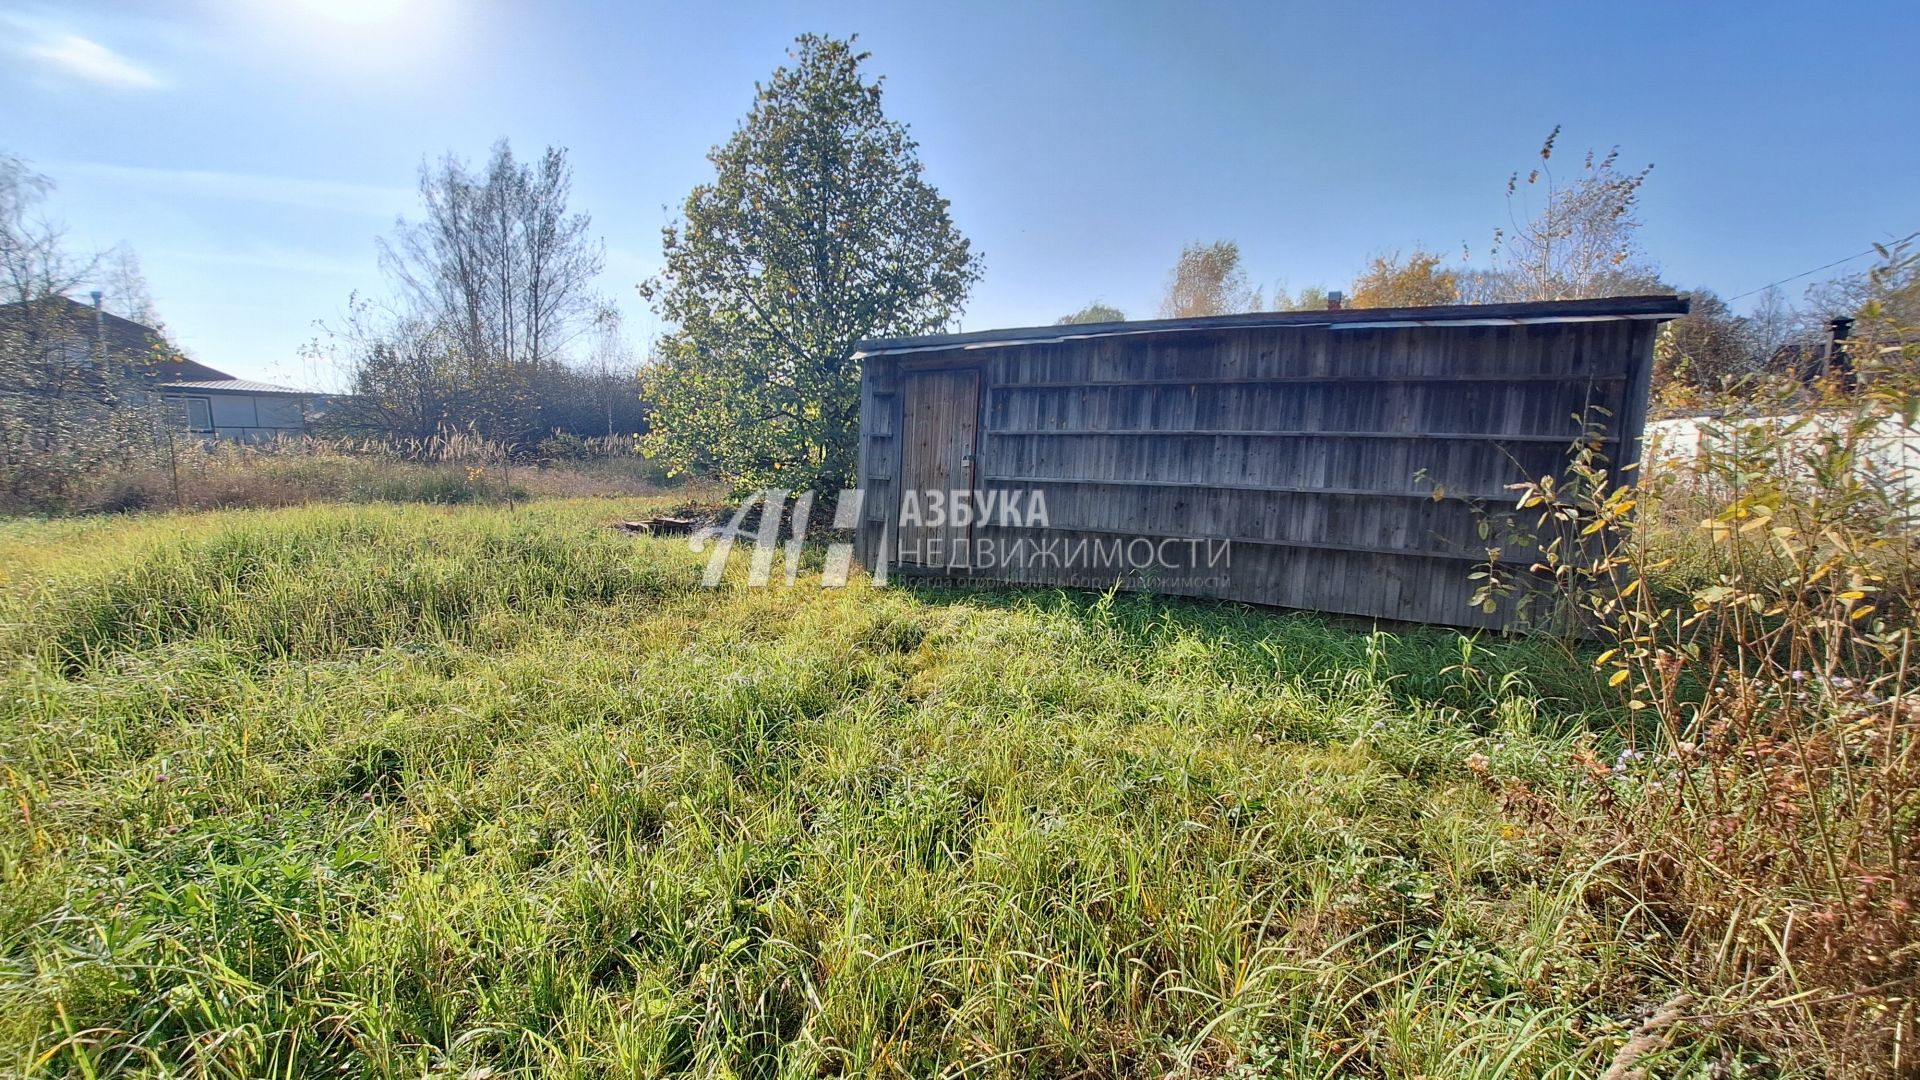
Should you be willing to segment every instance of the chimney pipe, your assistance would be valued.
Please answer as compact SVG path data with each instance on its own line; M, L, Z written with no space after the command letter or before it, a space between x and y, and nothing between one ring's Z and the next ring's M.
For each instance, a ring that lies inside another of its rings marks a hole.
M104 358L104 346L103 291L95 289L90 294L93 305L93 353L96 363Z
M1843 316L1830 319L1830 334L1827 346L1826 369L1829 376L1834 378L1836 385L1844 392L1850 393L1857 387L1852 362L1846 346L1855 319Z
M1336 290L1327 293L1327 310L1332 311L1342 310L1344 306L1345 298L1342 291Z

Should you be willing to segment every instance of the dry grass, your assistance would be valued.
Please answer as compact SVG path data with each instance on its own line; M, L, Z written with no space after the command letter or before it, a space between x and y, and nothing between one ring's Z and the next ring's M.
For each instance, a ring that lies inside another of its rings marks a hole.
M171 509L273 508L320 503L415 502L453 504L523 501L535 498L642 497L682 490L686 483L668 478L646 460L629 454L521 462L506 460L492 444L458 435L409 445L358 440L284 439L250 446L228 443L182 445L153 463L94 477L71 493L59 508L69 512L118 512Z

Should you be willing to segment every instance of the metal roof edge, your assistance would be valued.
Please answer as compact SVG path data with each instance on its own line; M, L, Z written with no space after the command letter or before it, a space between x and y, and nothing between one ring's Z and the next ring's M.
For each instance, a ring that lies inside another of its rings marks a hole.
M155 384L162 391L171 390L258 395L280 395L310 397L321 396L314 392L240 379L221 380L179 380Z
M1335 330L1381 329L1408 326L1489 326L1625 320L1668 320L1688 313L1689 300L1670 293L1639 296L1495 304L1294 312L1251 313L1201 318L1059 325L857 341L850 350L850 358L890 354L1007 347L1092 338L1194 331L1323 326Z

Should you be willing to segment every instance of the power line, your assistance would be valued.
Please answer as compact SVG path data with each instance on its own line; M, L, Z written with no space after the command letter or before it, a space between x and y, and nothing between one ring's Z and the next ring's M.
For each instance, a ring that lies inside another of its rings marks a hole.
M1866 250L1792 276L1778 280L1726 299L1729 303L1773 288L1779 285L1806 277L1824 270L1832 268L1876 252L1878 248L1870 248Z

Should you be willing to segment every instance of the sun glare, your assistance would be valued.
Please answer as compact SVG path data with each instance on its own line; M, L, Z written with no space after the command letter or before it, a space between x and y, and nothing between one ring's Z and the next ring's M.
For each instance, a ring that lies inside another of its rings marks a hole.
M250 33L270 41L288 62L316 66L335 77L343 76L358 83L422 76L437 70L478 17L478 6L459 5L443 0L285 0L275 5L250 5L238 11Z
M405 20L420 5L412 0L292 0L290 6L302 16L323 22L349 27L387 27Z

